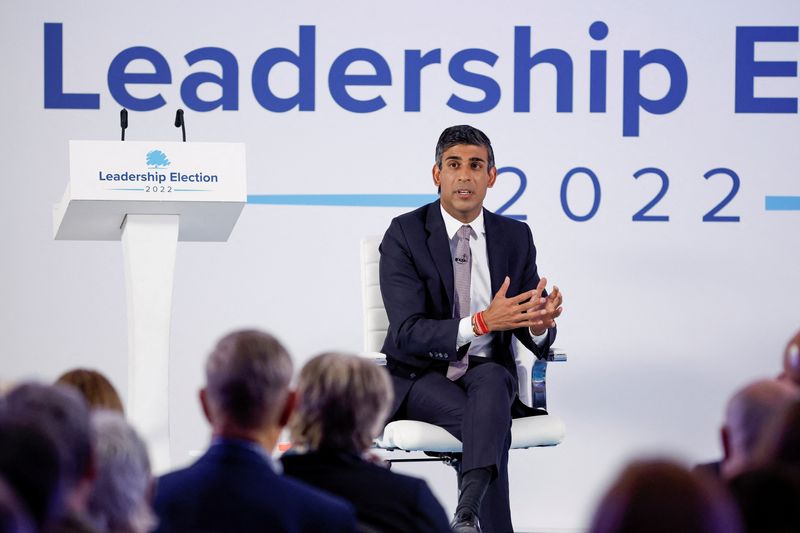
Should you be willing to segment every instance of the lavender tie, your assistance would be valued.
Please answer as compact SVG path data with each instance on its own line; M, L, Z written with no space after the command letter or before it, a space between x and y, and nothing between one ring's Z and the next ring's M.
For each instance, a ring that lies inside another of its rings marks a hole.
M472 231L470 225L464 225L458 230L454 258L455 313L455 318L462 318L470 316L471 251L469 241ZM454 382L466 373L468 366L468 354L459 360L449 364L446 377Z

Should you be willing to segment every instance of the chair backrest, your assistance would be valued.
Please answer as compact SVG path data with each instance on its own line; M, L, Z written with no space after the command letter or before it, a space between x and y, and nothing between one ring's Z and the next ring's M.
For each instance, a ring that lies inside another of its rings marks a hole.
M385 338L389 323L380 291L379 272L379 246L381 238L376 236L362 238L360 255L361 263L362 303L364 327L363 348L365 352L380 352Z

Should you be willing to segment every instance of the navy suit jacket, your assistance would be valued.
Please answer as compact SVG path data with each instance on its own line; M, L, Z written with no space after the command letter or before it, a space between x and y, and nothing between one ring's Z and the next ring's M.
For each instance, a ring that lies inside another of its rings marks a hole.
M160 523L157 531L165 533L182 532L284 532L290 533L347 532L355 531L355 516L353 508L345 501L308 486L296 480L276 474L264 456L244 443L225 441L215 444L196 462L187 468L164 475L158 480L154 508Z
M438 200L392 220L380 246L380 287L389 322L387 336L381 351L387 356L387 366L392 376L396 395L393 413L399 408L415 379L430 371L445 372L449 363L462 357L467 351L469 344L456 351L459 319L453 318L454 300L454 280L450 244ZM507 275L511 280L506 294L510 297L535 288L539 281L536 263L536 251L530 230L527 224L483 210L492 296L498 291ZM534 343L527 327L494 333L491 347L492 359L506 368L516 378L516 369L511 344L514 335L539 358L545 356L556 335L555 328L551 328L544 344L540 347Z

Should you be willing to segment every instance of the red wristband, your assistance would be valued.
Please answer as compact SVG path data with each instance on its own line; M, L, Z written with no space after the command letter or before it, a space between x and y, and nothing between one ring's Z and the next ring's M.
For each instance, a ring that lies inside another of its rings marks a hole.
M472 331L473 333L476 337L481 336L481 333L477 325L476 320L476 315L472 315L471 320Z
M490 331L485 322L483 318L483 310L474 315L474 320L476 328L475 329L478 336L486 334Z

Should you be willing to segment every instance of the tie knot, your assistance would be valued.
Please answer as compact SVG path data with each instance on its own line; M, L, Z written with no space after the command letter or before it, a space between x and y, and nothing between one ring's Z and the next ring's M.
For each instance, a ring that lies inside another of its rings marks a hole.
M457 233L457 235L460 239L469 240L469 237L470 239L472 233L472 229L470 225L462 225L459 229Z

